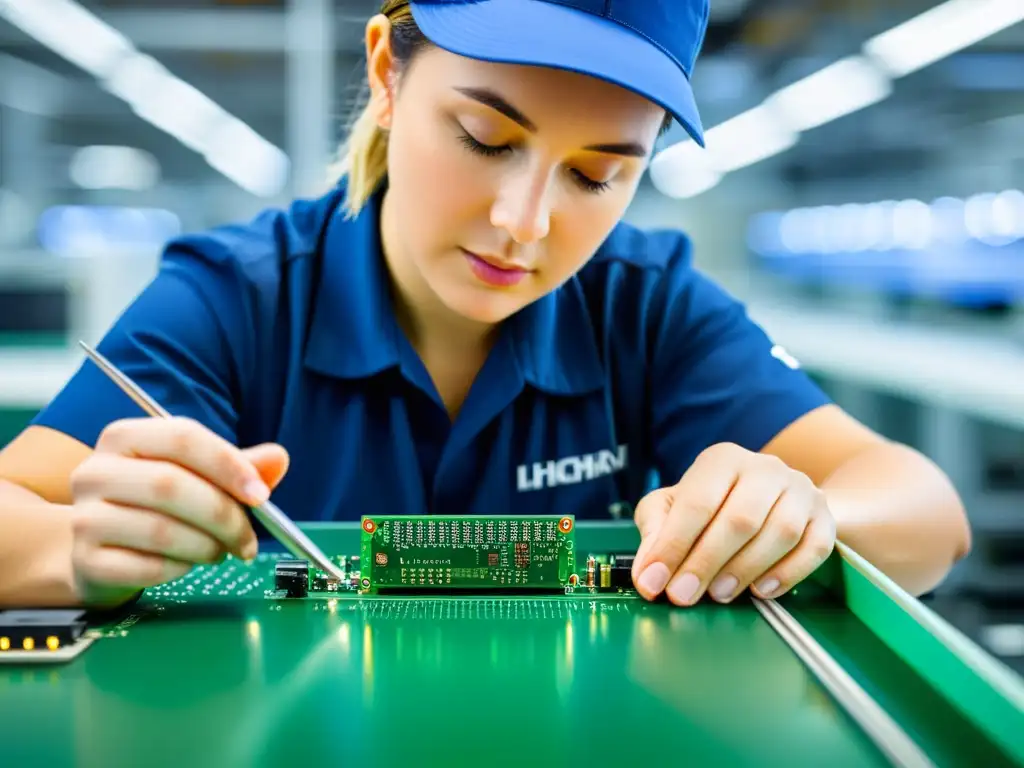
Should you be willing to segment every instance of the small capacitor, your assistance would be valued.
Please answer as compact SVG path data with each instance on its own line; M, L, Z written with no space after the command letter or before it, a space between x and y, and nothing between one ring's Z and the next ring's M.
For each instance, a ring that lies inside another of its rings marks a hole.
M595 576L596 560L592 555L587 558L586 575L586 587L595 587Z
M603 563L600 567L600 587L603 589L611 588L611 564Z

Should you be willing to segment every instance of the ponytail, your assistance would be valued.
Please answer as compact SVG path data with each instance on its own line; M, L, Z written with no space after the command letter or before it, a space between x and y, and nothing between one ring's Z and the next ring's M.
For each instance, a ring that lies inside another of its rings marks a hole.
M347 216L355 217L385 179L387 171L388 133L379 127L367 94L366 103L350 126L347 137L339 149L339 160L332 170L332 176L339 178L343 176L347 177L345 208ZM385 0L381 10L391 23L390 41L393 55L398 66L403 69L417 50L425 45L427 41L415 23L407 0Z
M352 217L356 216L378 187L386 175L387 163L388 138L386 132L378 126L371 107L367 105L352 124L347 137L339 151L341 159L336 167L338 176L347 176L346 195L344 205L347 215Z

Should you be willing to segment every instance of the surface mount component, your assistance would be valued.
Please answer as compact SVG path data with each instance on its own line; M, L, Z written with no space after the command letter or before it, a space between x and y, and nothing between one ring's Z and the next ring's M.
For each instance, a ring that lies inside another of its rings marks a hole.
M610 585L614 588L624 588L628 589L633 587L632 574L632 569L636 555L630 554L615 554L611 556L611 562Z
M81 610L0 610L0 663L53 663L70 660L79 654L92 642L92 638L85 636L86 624L83 617L85 612Z
M285 591L287 597L306 597L309 589L309 562L304 560L282 559L275 564L275 589L279 591Z
M448 517L432 516L366 516L362 521L360 592L373 592L381 590L535 589L561 591L568 585L576 583L574 521L572 516Z

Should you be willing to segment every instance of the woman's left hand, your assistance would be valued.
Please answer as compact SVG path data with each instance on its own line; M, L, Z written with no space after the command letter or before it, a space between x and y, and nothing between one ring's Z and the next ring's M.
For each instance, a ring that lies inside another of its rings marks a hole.
M719 602L729 602L749 586L754 594L763 598L778 597L807 577L825 561L834 548L836 526L823 494L806 475L793 470L775 456L754 453L733 444L716 444L703 452L676 485L655 490L641 500L634 515L642 538L631 575L639 592L650 601L664 591L675 605L694 605L706 591Z

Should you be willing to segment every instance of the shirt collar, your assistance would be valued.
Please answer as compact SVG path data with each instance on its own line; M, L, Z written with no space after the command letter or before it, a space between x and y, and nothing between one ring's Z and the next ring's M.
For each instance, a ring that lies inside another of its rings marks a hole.
M516 352L526 381L540 390L559 395L579 395L602 388L605 376L596 340L595 328L579 280L573 277L557 289L530 304L509 320L507 330L512 336Z
M355 217L348 217L341 206L344 196L339 196L338 204L328 217L319 260L319 274L315 278L315 301L305 358L306 365L321 373L339 378L365 378L399 364L399 329L391 305L387 276L379 233L379 209L382 193L372 196Z
M400 330L393 310L388 277L379 234L379 215L383 186L355 217L346 217L340 205L329 215L323 240L310 332L305 357L307 367L338 378L365 378L401 364ZM512 352L516 357L525 382L543 391L563 395L579 395L602 388L605 377L592 320L580 283L575 276L554 291L533 302L507 321L495 353Z

